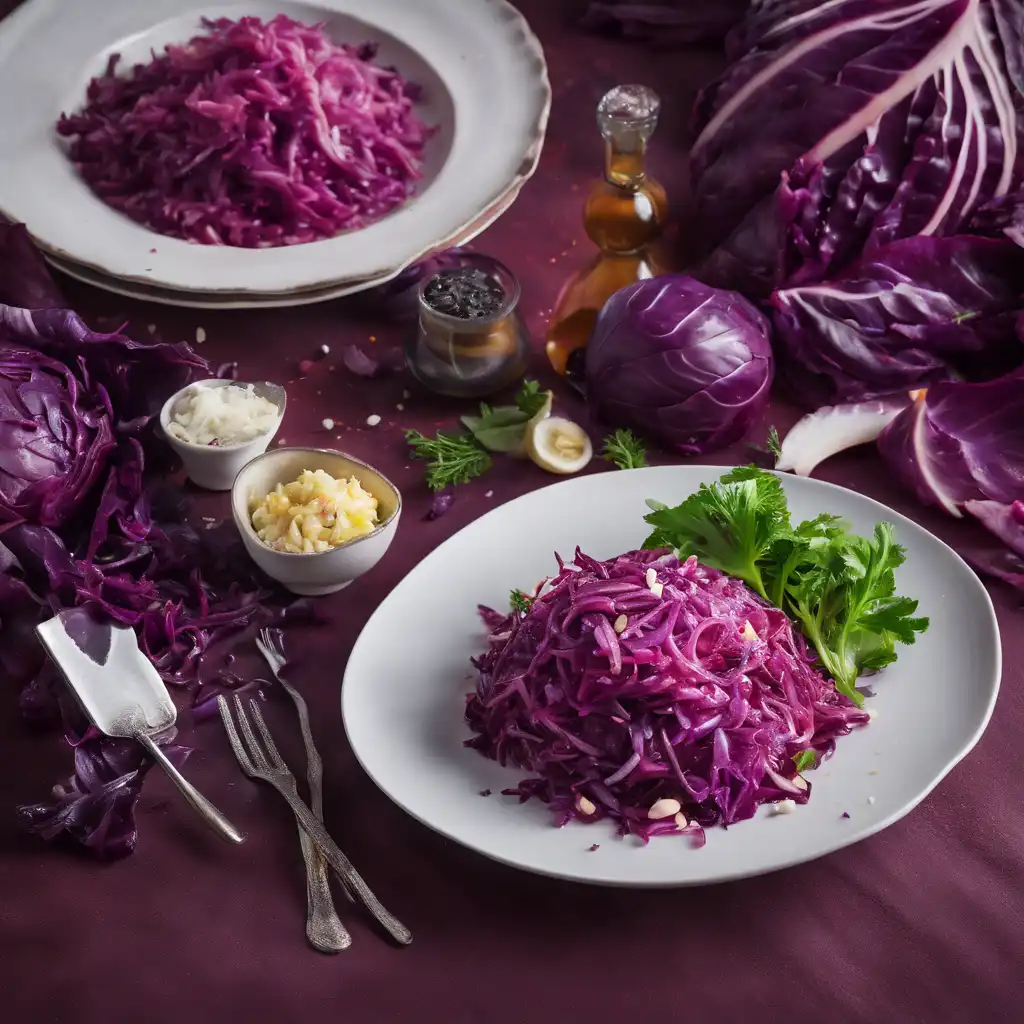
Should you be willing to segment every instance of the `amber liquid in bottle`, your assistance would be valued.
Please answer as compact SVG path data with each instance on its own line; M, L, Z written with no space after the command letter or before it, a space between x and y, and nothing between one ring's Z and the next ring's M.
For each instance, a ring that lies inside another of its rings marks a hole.
M547 332L546 351L554 370L578 384L583 378L583 356L601 308L612 294L631 283L665 273L670 269L658 250L657 242L664 227L668 210L665 190L645 170L646 146L656 128L660 102L654 92L642 86L620 86L606 94L598 106L597 120L605 142L604 178L593 186L586 199L583 212L585 231L600 251L565 283L557 301Z

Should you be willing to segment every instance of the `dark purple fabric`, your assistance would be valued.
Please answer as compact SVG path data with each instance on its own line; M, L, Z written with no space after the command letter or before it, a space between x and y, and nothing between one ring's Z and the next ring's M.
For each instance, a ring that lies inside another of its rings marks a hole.
M30 730L19 715L17 687L0 687L0 1018L11 1024L275 1024L304 1017L356 1024L673 1024L678 1020L717 1024L1008 1024L1024 1019L1024 702L1024 629L1019 597L1000 585L991 587L1005 640L1004 690L982 744L910 816L870 840L803 867L727 885L676 891L618 891L575 885L519 873L464 850L409 818L376 789L352 758L340 721L339 688L345 659L362 625L382 598L425 554L488 508L552 480L527 464L503 459L490 475L462 490L447 516L424 523L431 496L421 484L423 467L407 459L401 430L451 425L470 408L422 397L403 398L403 377L359 378L343 369L344 346L395 346L404 331L356 303L337 302L299 310L218 313L146 306L60 279L70 305L82 313L155 324L166 341L191 340L201 325L208 339L198 350L213 363L238 359L241 378L281 380L289 387L289 412L281 433L287 443L335 444L378 465L403 491L407 509L394 547L363 583L321 602L329 627L294 626L291 644L305 655L292 677L308 699L326 771L326 824L381 897L413 930L414 945L398 951L376 937L340 896L338 907L355 934L354 947L334 959L317 954L306 945L304 876L293 821L277 795L240 775L216 718L181 722L180 741L196 747L186 773L250 838L233 849L209 833L158 771L149 774L139 805L140 838L135 855L111 867L23 835L14 819L13 805L42 799L52 781L68 774L69 754L58 738ZM537 340L562 282L590 250L580 223L579 196L602 158L592 110L605 89L624 81L643 81L662 93L665 114L652 147L656 171L675 198L683 198L686 124L695 88L722 67L712 50L663 51L578 33L570 2L520 1L546 46L556 101L540 171L513 208L476 242L522 276L524 315ZM833 458L816 474L888 502L963 551L988 541L981 526L921 507L891 480L871 447ZM275 694L266 710L286 756L299 766L302 747L292 706ZM750 438L760 443L769 422L785 433L796 411L776 404ZM205 496L196 514L221 519L228 513L225 496ZM714 457L719 463L747 460L750 452L739 445ZM561 389L558 401L571 416L585 415ZM238 660L232 671L255 674L263 669ZM596 459L592 472L613 471Z

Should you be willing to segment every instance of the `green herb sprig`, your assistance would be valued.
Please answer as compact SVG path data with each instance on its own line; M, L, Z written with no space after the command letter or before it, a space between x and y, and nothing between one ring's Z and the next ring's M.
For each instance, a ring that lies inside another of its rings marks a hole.
M643 468L647 466L645 445L630 430L620 428L604 439L604 444L601 459L612 463L620 469L625 470Z
M644 547L650 548L672 547L682 557L696 555L701 561L742 580L793 618L816 649L821 663L835 681L837 689L857 705L864 704L855 682L863 672L875 671L896 660L896 644L911 644L928 626L928 619L916 616L918 601L896 594L895 571L905 560L905 550L895 542L892 525L878 522L870 538L854 534L844 520L827 513L793 527L781 481L772 473L751 466L734 469L713 485L705 485L679 505L670 509L651 502L652 512L644 518L654 528Z
M487 451L470 435L438 433L435 438L430 438L415 430L408 430L405 436L411 450L412 457L427 462L425 473L427 485L433 490L441 490L448 486L467 483L470 479L481 476L491 468L493 461Z

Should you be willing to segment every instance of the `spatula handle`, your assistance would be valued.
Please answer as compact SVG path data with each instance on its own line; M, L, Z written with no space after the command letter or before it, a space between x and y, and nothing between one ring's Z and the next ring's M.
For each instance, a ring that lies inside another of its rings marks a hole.
M136 738L172 780L186 799L224 840L238 845L244 842L245 836L232 826L222 813L190 784L167 757L155 741L146 733L138 733Z

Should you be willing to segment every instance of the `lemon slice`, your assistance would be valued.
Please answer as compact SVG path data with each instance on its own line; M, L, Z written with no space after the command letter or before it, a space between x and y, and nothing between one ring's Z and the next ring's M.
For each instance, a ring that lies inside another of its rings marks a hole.
M592 444L586 432L571 420L559 417L548 417L531 421L526 432L525 442L527 452L532 460L543 469L553 473L567 475L578 472L588 464L593 455Z

